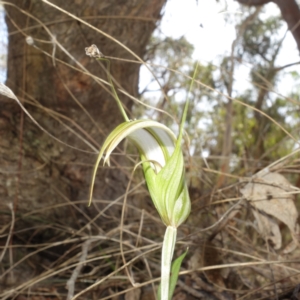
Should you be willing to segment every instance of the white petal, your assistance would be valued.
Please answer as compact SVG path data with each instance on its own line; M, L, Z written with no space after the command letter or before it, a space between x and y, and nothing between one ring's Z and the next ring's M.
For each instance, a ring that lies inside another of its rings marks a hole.
M172 155L175 149L175 141L173 136L170 136L169 132L166 132L164 129L160 128L155 127L151 128L160 139L163 143L165 148L166 148L170 156Z
M139 129L131 133L128 137L129 138L134 142L144 154L148 160L152 161L156 161L159 165L160 167L164 167L166 162L165 159L164 154L161 148L161 146L157 141L147 130L143 129ZM153 167L156 171L160 171L158 169Z

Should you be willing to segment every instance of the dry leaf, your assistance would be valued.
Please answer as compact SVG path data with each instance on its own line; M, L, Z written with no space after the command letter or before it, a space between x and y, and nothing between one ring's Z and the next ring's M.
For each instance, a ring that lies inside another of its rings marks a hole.
M290 184L285 177L277 173L268 173L263 175L255 177L252 182L248 183L241 191L244 197L250 202L254 216L258 224L258 230L262 236L269 240L271 240L275 249L280 249L282 244L282 236L279 227L278 220L284 223L289 229L293 237L292 245L288 245L285 251L286 253L292 251L297 245L297 236L299 233L299 225L297 224L298 212L294 203L294 198L291 192L295 191L295 187Z
M272 242L272 244L276 250L281 248L282 244L282 238L280 230L278 224L274 218L270 217L259 212L254 208L253 210L252 208L252 212L257 222L258 231L263 237Z
M204 267L220 265L223 263L222 258L218 249L211 241L206 241L201 248L196 249L191 257L188 262L189 268L195 270L199 268ZM211 288L216 291L225 289L225 285L223 277L224 269L221 270L217 269L207 270L203 272L207 280L211 284ZM203 288L202 282L199 278L199 273L195 271L192 275L192 279L195 280L198 286Z

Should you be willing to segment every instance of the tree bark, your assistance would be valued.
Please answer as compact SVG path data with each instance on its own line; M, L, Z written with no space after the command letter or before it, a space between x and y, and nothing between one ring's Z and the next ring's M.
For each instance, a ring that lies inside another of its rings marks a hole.
M103 69L104 64L86 56L84 48L96 43L104 55L131 60L135 58L118 44L78 21L49 6L39 0L11 0L5 7L9 38L7 84L23 103L32 116L47 130L65 143L86 152L73 149L55 141L36 127L24 114L18 105L10 99L0 96L0 162L1 166L0 179L0 211L9 211L5 204L14 203L15 211L21 215L43 208L43 218L50 219L64 218L64 222L73 223L76 214L69 205L54 209L55 205L77 200L87 200L91 173L96 158L95 151L110 131L123 120L115 102L110 94L91 76L71 68L79 68L76 61L94 75L107 81L106 73ZM160 16L165 0L144 1L140 0L123 1L117 0L108 1L54 0L52 2L108 34L125 45L139 56L143 57L148 42ZM99 173L94 194L96 199L114 199L124 193L127 173L119 168L124 162L124 157L119 157L112 162L115 169L102 169ZM118 60L112 60L111 70L112 76L122 89L131 95L138 96L138 88L139 64ZM132 105L132 99L121 94L122 101L129 111ZM94 150L70 131L70 128L91 144ZM26 222L36 224L36 220L27 218ZM82 209L86 210L86 204L82 205ZM53 209L44 209L50 205ZM64 49L71 53L68 56Z
M300 52L300 10L295 0L275 0L274 2L277 4L280 9L282 16L282 17L286 22L288 26L288 27L292 34L297 44L298 49Z
M273 2L273 0L237 0L239 3L244 5L251 6L260 6L266 4L270 2Z

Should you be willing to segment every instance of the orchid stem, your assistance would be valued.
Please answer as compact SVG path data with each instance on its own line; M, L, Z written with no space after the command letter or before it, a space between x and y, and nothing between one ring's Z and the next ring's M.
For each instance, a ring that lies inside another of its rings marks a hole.
M170 300L169 289L170 282L170 278L171 264L174 252L176 240L177 232L177 227L167 226L163 242L162 252L161 267L161 300Z
M121 114L122 114L124 119L125 119L128 123L129 119L118 96L118 95L112 81L110 73L110 60L106 58L100 57L102 58L98 58L98 60L102 60L106 62L107 64L107 74L108 78L113 94L114 97L120 110Z

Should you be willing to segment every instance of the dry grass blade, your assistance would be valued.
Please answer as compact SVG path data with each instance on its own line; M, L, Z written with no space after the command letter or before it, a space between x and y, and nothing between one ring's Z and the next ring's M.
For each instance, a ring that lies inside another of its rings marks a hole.
M47 130L40 125L31 115L21 102L13 92L12 90L2 83L0 83L0 94L1 94L9 98L14 99L21 108L34 124L40 129L48 135L53 139L58 142L68 147L78 151L88 153L92 153L92 152L81 149L78 148L68 144L63 141L59 139L53 135Z

